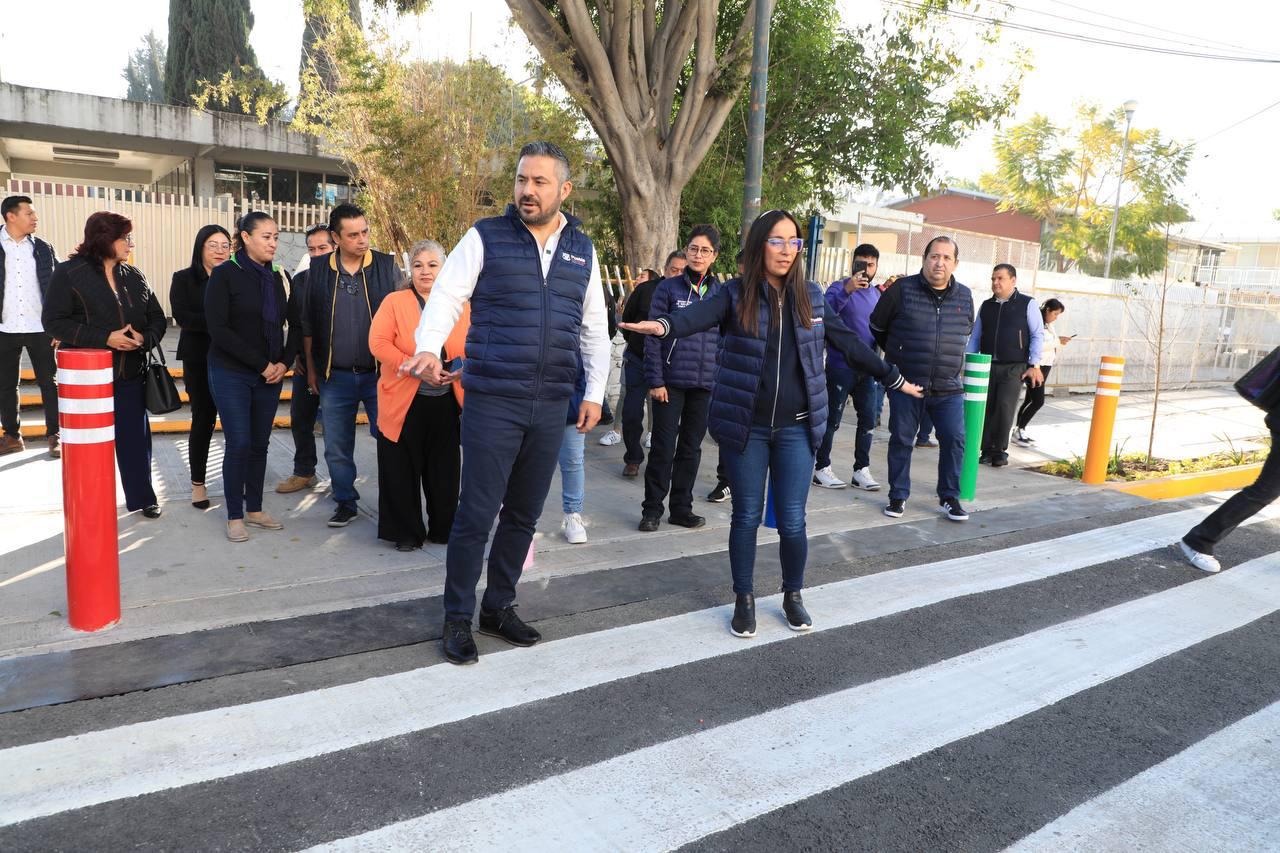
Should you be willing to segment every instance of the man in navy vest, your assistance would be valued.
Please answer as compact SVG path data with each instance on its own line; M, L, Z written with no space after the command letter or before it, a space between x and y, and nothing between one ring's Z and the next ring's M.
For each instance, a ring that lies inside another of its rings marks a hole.
M1008 445L1024 379L1030 381L1033 387L1044 383L1039 366L1044 336L1043 318L1034 299L1019 292L1016 287L1016 268L1003 262L994 267L991 279L993 296L981 304L969 343L969 351L992 356L988 395L981 445L980 461L999 468L1008 464Z
M499 519L488 556L488 580L480 609L479 630L518 646L533 646L542 636L515 614L516 587L549 488L563 437L567 404L575 391L580 355L587 381L576 427L584 434L598 423L610 365L605 299L595 250L576 219L559 210L572 189L567 155L551 142L533 142L521 149L514 188L514 201L503 215L480 220L465 234L441 270L417 331L417 354L399 370L439 385L456 377L436 357L467 300L472 304L462 381L466 393L461 426L463 457L461 492L447 551L443 641L445 656L451 663L468 664L479 659L471 628L486 542L495 517Z
M889 502L882 512L892 518L902 517L910 491L910 463L922 415L927 413L934 423L940 443L937 488L940 510L952 521L962 522L969 518L959 501L959 477L965 446L962 374L966 349L973 324L973 302L970 290L952 277L958 263L958 246L952 238L938 235L926 245L921 273L901 278L882 294L868 322L877 343L885 350L885 360L896 366L908 381L922 387L924 395L920 400L894 390L889 390L890 409L888 463L890 485Z

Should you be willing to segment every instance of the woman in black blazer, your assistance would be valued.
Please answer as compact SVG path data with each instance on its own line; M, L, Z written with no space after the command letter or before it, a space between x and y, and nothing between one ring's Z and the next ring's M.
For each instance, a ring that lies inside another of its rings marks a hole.
M84 240L70 259L56 266L45 298L42 317L46 332L65 348L110 348L113 352L114 429L116 457L128 509L156 519L161 513L151 480L151 436L145 404L143 377L146 353L161 342L166 330L166 316L140 271L126 263L134 244L130 219L115 213L100 210L86 220Z
M173 317L181 329L176 356L183 362L183 378L191 409L192 423L188 446L188 454L192 486L192 505L202 510L210 506L205 484L208 454L217 416L217 409L209 387L208 372L208 354L210 343L204 311L204 288L213 269L228 259L231 249L231 237L221 225L211 224L201 228L195 238L190 266L173 274L170 293L170 304Z
M231 259L214 269L205 288L205 316L212 344L208 356L210 384L222 422L225 447L223 473L228 515L227 538L235 543L248 540L246 525L269 530L283 529L283 525L263 510L262 503L268 444L278 406L282 380L296 354L301 325L288 316L288 276L274 261L279 235L278 227L268 214L256 211L243 216L238 225Z

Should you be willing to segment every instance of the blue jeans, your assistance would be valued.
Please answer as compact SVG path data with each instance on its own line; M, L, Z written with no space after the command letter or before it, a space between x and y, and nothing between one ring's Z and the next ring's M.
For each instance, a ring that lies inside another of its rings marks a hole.
M757 536L765 505L766 474L771 479L774 501L774 508L780 540L780 558L784 591L802 590L807 553L807 538L805 520L806 505L813 470L814 454L807 424L793 424L776 429L753 425L744 450L739 453L723 447L721 452L728 474L733 503L729 541L729 552L734 592L740 594L752 593Z
M333 498L341 506L354 510L359 494L355 487L356 471L354 456L357 409L362 402L369 420L371 431L376 439L377 403L377 372L358 373L347 370L333 370L326 381L320 383L321 418L324 429L324 457L331 477Z
M503 397L471 391L467 393L461 423L463 462L459 503L448 545L444 599L445 619L471 619L474 615L477 584L485 561L484 549L496 516L498 520L487 562L487 587L480 607L487 610L499 610L515 603L516 587L549 489L564 435L568 399L536 400Z
M876 395L878 384L869 374L863 374L848 368L827 368L828 416L826 432L817 452L815 467L822 470L832 464L830 456L835 433L839 429L846 404L852 398L857 418L856 427L854 470L869 467L869 456L875 420Z
M235 365L226 364L217 354L211 352L208 362L210 385L222 424L224 437L223 477L228 520L242 519L245 512L261 512L262 498L269 442L283 383L268 384L261 375Z
M559 452L559 466L562 483L562 505L564 513L580 513L584 507L585 487L584 456L585 434L579 432L575 423L565 427L562 441Z
M888 463L890 484L889 499L906 501L911 493L910 468L912 454L922 418L928 415L936 428L940 444L937 481L937 494L940 499L959 498L959 476L964 453L965 431L963 408L963 394L915 398L893 389L890 394L890 407Z

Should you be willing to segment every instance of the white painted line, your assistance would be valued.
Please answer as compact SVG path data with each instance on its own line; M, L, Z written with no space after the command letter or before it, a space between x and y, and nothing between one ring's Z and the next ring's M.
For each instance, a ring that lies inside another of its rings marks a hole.
M1008 853L1056 853L1065 849L1079 853L1108 853L1115 850L1280 851L1280 733L1280 703L1276 703L1208 737L1193 746L1083 804L1008 848Z
M91 428L71 428L63 426L59 431L61 443L65 445L79 445L96 444L114 441L114 426Z
M623 755L610 760L312 849L343 851L432 849L557 851L570 849L669 850L1018 718L1280 609L1280 554L1272 554L1223 573L878 682L838 692Z
M56 380L59 385L110 385L113 381L114 371L112 367L90 369L60 368L56 372Z
M538 644L534 647L485 656L477 666L459 668L443 664L274 699L149 721L0 751L0 825L301 760L622 679L799 637L774 615L780 608L780 595L758 599L759 625L756 639L750 644L729 634L730 605ZM806 605L816 620L814 632L838 628L964 596L1035 581L1169 545L1205 516L1208 509L1192 509L1001 550L875 574L806 590ZM1255 515L1253 523L1280 512L1279 508Z

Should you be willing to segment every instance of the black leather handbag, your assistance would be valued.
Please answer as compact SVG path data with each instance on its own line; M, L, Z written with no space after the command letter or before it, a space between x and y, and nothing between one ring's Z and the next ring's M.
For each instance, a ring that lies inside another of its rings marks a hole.
M1237 392L1251 403L1269 413L1280 405L1280 348L1276 348L1234 383Z
M182 404L176 384L168 371L164 356L163 350L158 346L148 351L144 371L145 408L152 414L158 415L165 414L178 410ZM155 352L159 352L159 361L155 357Z

